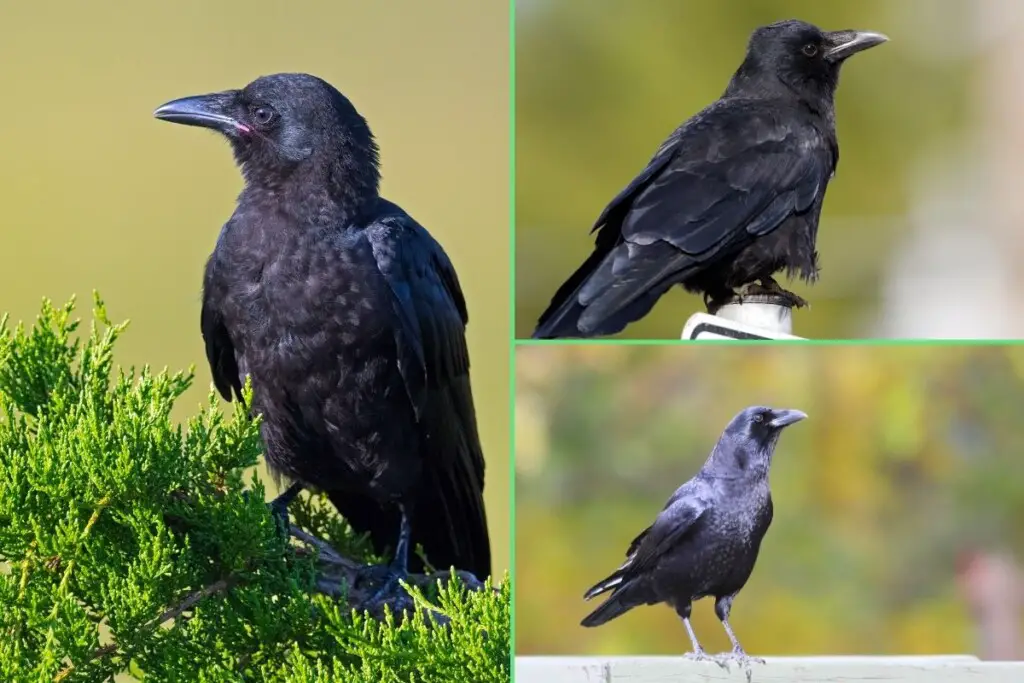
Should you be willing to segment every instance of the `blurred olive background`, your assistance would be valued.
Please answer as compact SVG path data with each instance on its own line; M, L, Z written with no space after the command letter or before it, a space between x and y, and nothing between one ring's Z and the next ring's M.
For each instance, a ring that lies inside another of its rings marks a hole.
M826 199L818 241L823 273L813 289L799 282L793 290L812 301L812 308L794 314L795 334L819 338L897 337L1018 338L1024 334L1024 305L1014 293L1024 289L1024 276L1016 266L1024 256L1024 195L1018 191L1024 148L1024 91L1018 66L1024 59L1024 3L1014 0L869 0L824 3L819 0L645 0L518 0L516 32L516 334L527 338L557 288L591 252L594 238L587 233L606 204L641 171L660 144L679 124L720 96L744 55L748 36L756 26L795 17L828 29L859 28L885 32L891 42L853 58L844 66L837 98L837 124L842 157ZM678 289L665 296L648 318L630 326L621 336L641 338L677 338L688 315L704 308L699 299Z
M674 490L698 471L729 420L748 405L804 409L810 418L783 432L770 471L775 512L752 576L734 604L731 623L747 651L760 655L975 653L984 658L1014 659L1023 657L1024 582L1019 564L1024 557L1024 420L1024 347L988 346L668 346L561 345L517 348L516 449L517 654L678 654L690 649L685 630L671 607L639 607L602 627L585 630L578 621L599 603L583 601L583 591L619 567L630 541L654 519ZM708 651L726 651L730 643L713 611L713 599L694 604L694 629Z
M382 149L383 194L400 204L441 242L458 270L470 311L469 336L477 410L488 463L486 493L496 575L509 566L509 298L508 283L509 13L506 3L465 0L287 3L230 0L127 3L102 0L86 3L1 1L0 6L0 88L4 102L0 133L3 216L0 231L0 307L16 320L33 318L44 295L61 302L76 292L81 316L87 317L91 290L99 289L113 318L133 321L119 349L119 363L176 368L197 364L197 383L179 406L179 418L192 413L211 387L199 329L201 275L222 223L230 216L242 184L227 143L211 132L158 122L150 115L159 104L176 97L243 86L262 74L302 70L323 77L347 95L369 122Z

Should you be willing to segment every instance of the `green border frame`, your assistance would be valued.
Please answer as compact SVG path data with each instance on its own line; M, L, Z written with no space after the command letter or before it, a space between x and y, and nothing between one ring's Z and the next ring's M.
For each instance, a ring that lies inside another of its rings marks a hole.
M517 344L516 335L516 269L516 143L516 94L516 5L515 0L509 0L509 219L509 416L509 540L509 574L511 582L510 593L510 681L515 682L516 624L516 497L515 436L516 364L515 360Z

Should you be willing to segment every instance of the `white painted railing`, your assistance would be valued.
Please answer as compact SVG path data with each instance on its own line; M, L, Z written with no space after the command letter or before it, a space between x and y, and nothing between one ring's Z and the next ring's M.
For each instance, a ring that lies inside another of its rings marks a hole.
M1024 683L1024 662L1001 662L981 661L973 656L905 656L885 657L863 656L765 657L766 664L752 664L752 683L877 683L894 682L917 683ZM710 662L693 662L677 657L516 657L515 683L691 683L731 681L746 683L746 673L733 663L729 672Z
M747 296L743 304L731 303L721 307L713 315L705 313L694 313L686 322L681 335L682 340L720 340L724 339L745 340L791 340L800 338L792 334L792 309L785 300L774 296Z

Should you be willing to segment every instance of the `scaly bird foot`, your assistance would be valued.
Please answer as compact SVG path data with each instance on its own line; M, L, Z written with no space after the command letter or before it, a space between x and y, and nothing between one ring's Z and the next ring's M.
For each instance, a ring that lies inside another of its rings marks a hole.
M396 571L393 565L369 565L358 570L357 582L361 584L366 583L377 587L373 594L366 602L368 606L377 605L403 599L407 594L400 582L408 579L408 573L404 571Z
M746 286L739 297L741 304L744 299L761 296L776 297L780 299L787 305L792 308L803 308L809 305L807 301L801 297L784 289L773 280L769 279L767 283L755 284L753 283Z
M761 658L750 656L743 649L735 648L730 652L721 654L715 657L719 664L727 668L730 662L735 662L744 669L746 675L747 683L751 683L752 677L752 673L751 664L765 664L765 660Z
M718 658L707 654L702 648L694 651L684 654L684 659L701 662L713 662L723 669L728 670L728 664L722 661Z

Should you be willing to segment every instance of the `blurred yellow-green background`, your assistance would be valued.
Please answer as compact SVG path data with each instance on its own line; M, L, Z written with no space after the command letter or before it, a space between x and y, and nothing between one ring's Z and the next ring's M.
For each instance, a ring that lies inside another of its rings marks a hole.
M770 471L775 513L752 576L733 604L731 623L747 651L758 655L975 653L984 658L1019 659L1023 656L1024 576L1020 567L1024 557L1024 346L668 346L559 345L517 348L516 421L516 654L678 654L690 649L686 633L671 607L639 607L600 628L584 629L578 621L598 604L582 600L584 591L619 567L632 538L651 523L673 491L698 471L730 418L749 404L802 409L810 418L783 432ZM729 643L708 599L694 604L694 629L708 651L727 651Z
M466 0L278 3L248 0L152 2L14 2L0 0L0 87L4 102L0 119L2 223L0 227L0 309L19 319L33 318L44 295L61 302L77 292L82 316L88 317L89 290L99 289L113 318L133 321L120 347L119 363L177 368L197 364L197 384L179 405L179 418L194 412L211 385L199 330L201 274L222 223L229 217L242 184L227 144L212 133L153 120L151 111L171 98L242 86L262 74L301 70L323 77L345 93L368 120L381 146L384 195L400 204L439 239L457 268L470 309L469 336L477 410L488 463L486 493L496 575L509 566L508 281L509 14L507 3Z
M516 334L527 338L556 290L593 249L589 230L606 204L640 172L659 145L679 124L718 97L742 60L749 34L757 26L790 17L810 21L826 29L857 28L885 32L891 42L853 58L844 66L836 103L841 160L826 198L818 240L822 271L816 286L794 285L813 305L794 314L794 334L815 338L907 337L1018 338L1024 334L1024 273L1017 266L1024 257L1024 194L1019 191L1024 144L1024 94L1017 65L1024 61L1024 4L1018 0L865 0L842 2L811 0L644 0L518 0L516 7ZM622 337L677 338L688 315L704 308L698 299L679 290L667 294L651 314L622 333Z

